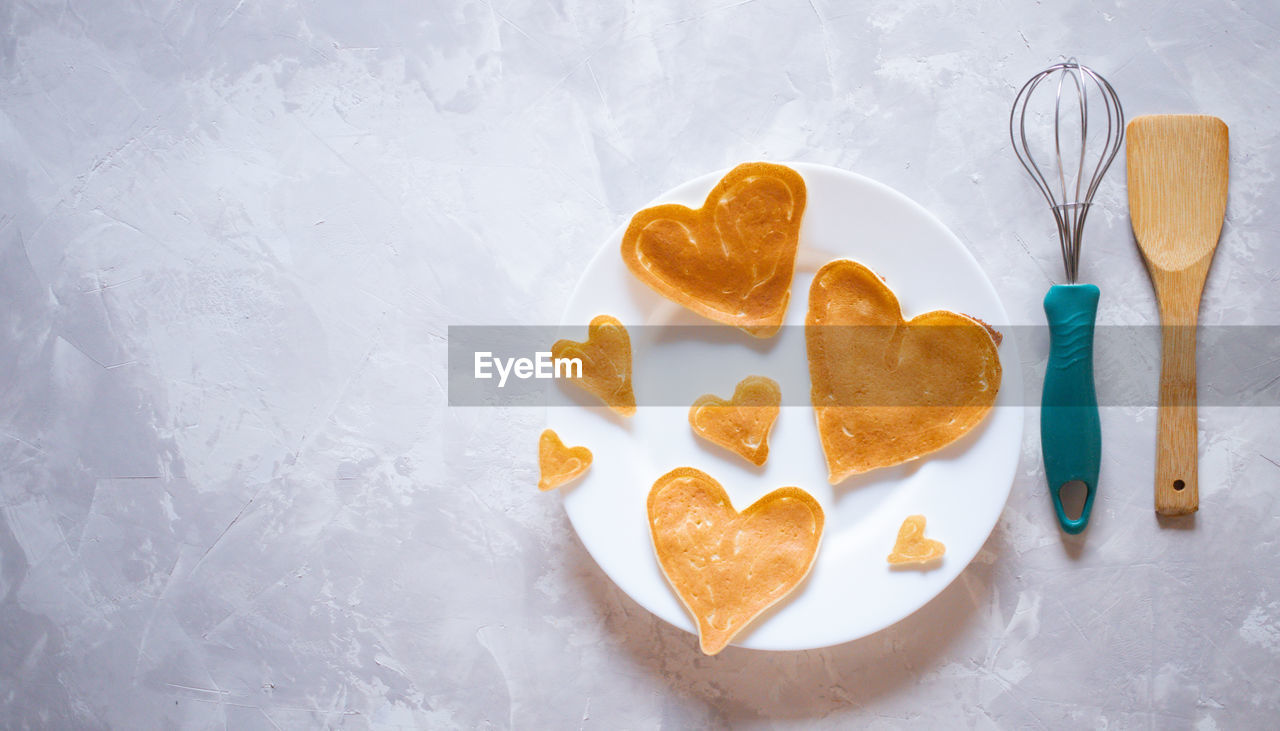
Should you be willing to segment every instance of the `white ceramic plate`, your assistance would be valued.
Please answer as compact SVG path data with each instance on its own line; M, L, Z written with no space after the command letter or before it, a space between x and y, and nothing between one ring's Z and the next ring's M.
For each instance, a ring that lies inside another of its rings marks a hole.
M978 317L998 328L1010 322L996 291L962 243L924 208L888 187L853 173L815 164L791 164L806 179L807 203L800 233L800 255L786 319L787 328L766 344L735 329L714 343L649 341L634 362L640 408L632 419L619 419L603 408L549 407L549 422L567 444L589 446L595 462L581 482L563 489L567 514L589 552L614 582L645 608L678 627L694 632L693 622L660 571L648 532L645 499L655 479L678 466L693 466L721 481L739 511L776 487L794 484L811 493L825 509L826 529L812 574L795 592L737 636L735 645L766 650L795 650L829 646L869 635L910 615L942 591L976 555L996 523L1009 494L1020 451L1023 413L1014 398L1022 391L1017 346L1008 329L1000 350L1004 377L996 407L976 430L945 450L906 465L878 470L830 486L812 410L805 394L783 393L784 407L770 437L770 457L762 469L695 438L687 423L688 404L704 391L728 397L739 379L784 367L785 360L806 358L803 329L809 284L817 266L832 258L852 258L877 271L897 294L907 318L932 309L949 309ZM713 324L672 304L633 278L618 253L624 226L613 234L587 268L572 295L562 321L562 336L583 341L587 323L598 314L611 314L630 327L661 321L671 325ZM698 348L713 348L726 365L721 385L692 383L684 406L645 406L641 382ZM927 536L944 541L948 550L940 566L930 571L891 571L886 561L904 517L919 513L927 516ZM726 170L686 182L653 202L677 202L697 209Z

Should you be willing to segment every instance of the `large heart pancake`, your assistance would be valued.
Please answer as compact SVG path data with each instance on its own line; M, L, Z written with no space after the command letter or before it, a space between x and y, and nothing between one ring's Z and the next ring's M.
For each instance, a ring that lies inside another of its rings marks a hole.
M804 180L796 171L781 165L756 162L739 165L721 179L698 210L675 204L660 205L638 211L629 224L621 245L622 257L632 274L659 293L704 317L740 328L758 338L774 335L783 322L788 302L806 194Z
M668 473L655 481L648 498L648 514L654 548L663 573L696 622L702 651L710 656L719 652L749 623L796 588L808 574L814 562L824 527L824 514L816 499L797 487L784 487L773 491L738 513L721 485L704 472L684 466Z
M540 477L538 485L540 490L547 491L568 483L585 473L591 464L593 456L589 449L583 446L567 447L553 429L547 429L542 432L539 442L539 459Z
M897 297L874 272L851 260L835 260L820 268L812 282L805 326L811 381L811 396L832 485L852 475L905 462L939 450L963 436L985 417L994 403L1002 378L995 333L976 319L950 311L932 311L904 321Z
M700 396L690 408L688 419L694 433L739 455L757 466L765 464L769 454L768 435L780 412L781 396L780 388L776 381L766 377L752 375L739 382L731 399L726 400L711 394Z
M578 359L581 363L580 377L574 377L570 380L599 398L618 414L631 417L636 411L636 403L631 381L632 359L630 338L624 326L616 318L606 315L598 315L589 324L587 341L579 342L565 339L555 342L552 347L553 358ZM570 369L575 376L580 374Z

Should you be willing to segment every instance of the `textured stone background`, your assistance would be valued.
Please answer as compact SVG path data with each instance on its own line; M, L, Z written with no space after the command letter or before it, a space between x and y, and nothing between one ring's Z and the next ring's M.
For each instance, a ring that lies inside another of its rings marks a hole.
M1023 461L1006 512L983 552L955 584L915 616L871 638L826 650L781 655L732 649L708 660L690 637L647 614L612 585L575 540L557 497L535 491L534 444L545 415L532 410L448 409L444 380L447 325L557 322L569 287L607 233L655 194L695 175L750 159L807 160L852 169L895 187L937 213L979 257L1017 322L1040 323L1043 291L1061 275L1049 217L1007 147L1005 117L1018 84L1065 52L1108 74L1130 112L1214 112L1231 124L1233 177L1228 221L1206 294L1205 322L1280 325L1276 101L1280 86L1280 9L1270 1L1175 3L734 2L699 6L668 0L618 6L594 2L0 2L0 726L264 727L301 725L568 728L825 725L1235 727L1268 725L1280 714L1280 607L1277 408L1202 409L1201 513L1192 526L1159 527L1151 510L1155 409L1107 408L1101 496L1084 540L1061 539L1042 482L1035 411L1029 411ZM1128 230L1122 172L1104 183L1089 232L1082 277L1103 287L1102 323L1151 323L1155 304ZM1045 342L1022 342L1029 379L1044 365ZM1275 362L1255 365L1260 391L1278 375ZM1099 373L1154 365L1142 364L1100 361Z

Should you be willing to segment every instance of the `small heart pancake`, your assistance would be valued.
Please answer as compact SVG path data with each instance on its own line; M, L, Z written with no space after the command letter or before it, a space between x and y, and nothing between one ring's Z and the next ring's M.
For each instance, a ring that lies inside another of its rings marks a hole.
M598 397L617 413L628 417L635 413L636 403L631 381L632 362L630 338L624 326L617 319L607 315L599 315L590 322L587 342L560 340L552 345L553 358L576 358L582 362L581 378L571 379L584 389Z
M712 394L703 395L696 400L689 411L689 422L695 434L734 452L758 466L766 462L769 451L767 440L770 431L779 414L781 399L780 387L773 379L760 376L749 376L737 384L732 399L727 401Z
M987 326L971 317L947 311L932 311L905 322L896 296L870 269L850 260L835 260L820 268L812 282L806 324L806 340L811 380L811 396L832 485L855 474L912 460L946 447L981 422L995 402L1002 374L995 336Z
M786 166L756 162L736 166L712 190L699 210L676 204L664 204L641 210L632 218L621 245L622 258L633 274L660 294L704 317L740 328L756 337L770 337L781 327L789 299L801 220L807 199L803 177Z
M725 489L706 473L684 466L668 473L655 481L648 498L648 515L655 552L663 573L696 622L702 651L710 656L719 652L750 622L797 587L812 569L823 530L824 514L816 499L797 487L783 487L764 496L740 513L734 510Z
M913 515L906 518L899 531L893 551L886 557L889 563L895 565L914 563L926 563L942 557L945 553L945 546L939 541L923 538L926 521L924 515Z
M539 456L540 478L538 485L540 490L547 491L565 484L584 474L591 465L593 456L588 448L581 446L570 448L565 446L555 431L547 429L542 432L539 442Z

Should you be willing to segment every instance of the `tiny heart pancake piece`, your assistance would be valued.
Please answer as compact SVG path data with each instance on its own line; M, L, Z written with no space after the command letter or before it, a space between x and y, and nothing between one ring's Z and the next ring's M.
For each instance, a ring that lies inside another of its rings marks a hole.
M915 563L926 563L942 557L945 553L945 546L939 541L923 538L926 521L924 515L913 515L906 518L899 531L893 551L886 557L889 563L895 565Z
M540 478L538 485L540 490L547 491L565 484L584 474L591 465L593 456L588 448L581 446L570 448L565 446L555 431L547 429L542 432L539 442L539 456Z
M582 362L581 378L570 379L584 389L598 397L617 413L624 416L632 416L637 408L631 381L632 362L630 338L624 326L617 319L607 315L599 315L590 322L587 342L560 340L552 345L553 358L576 358Z
M682 466L656 480L648 497L648 515L655 552L663 573L696 622L702 651L710 656L719 652L750 622L797 587L808 574L814 562L824 527L824 514L816 499L797 487L784 487L773 491L739 513L734 508L720 483L699 470Z
M854 474L902 463L939 450L963 436L985 417L996 400L1002 373L995 337L986 325L968 316L948 311L931 311L905 322L896 296L875 273L855 261L835 260L820 268L812 282L806 324L806 340L811 380L811 397L832 485Z
M732 398L728 401L711 394L703 395L696 400L689 411L689 422L695 434L734 452L758 466L766 462L769 451L767 440L770 431L779 414L781 399L780 387L773 379L752 375L738 383Z
M621 251L624 262L636 277L662 295L704 317L740 328L757 338L774 335L782 324L789 299L801 220L807 199L804 179L795 171L782 165L756 162L736 166L712 190L699 210L676 204L664 204L641 210L632 219L623 237Z

